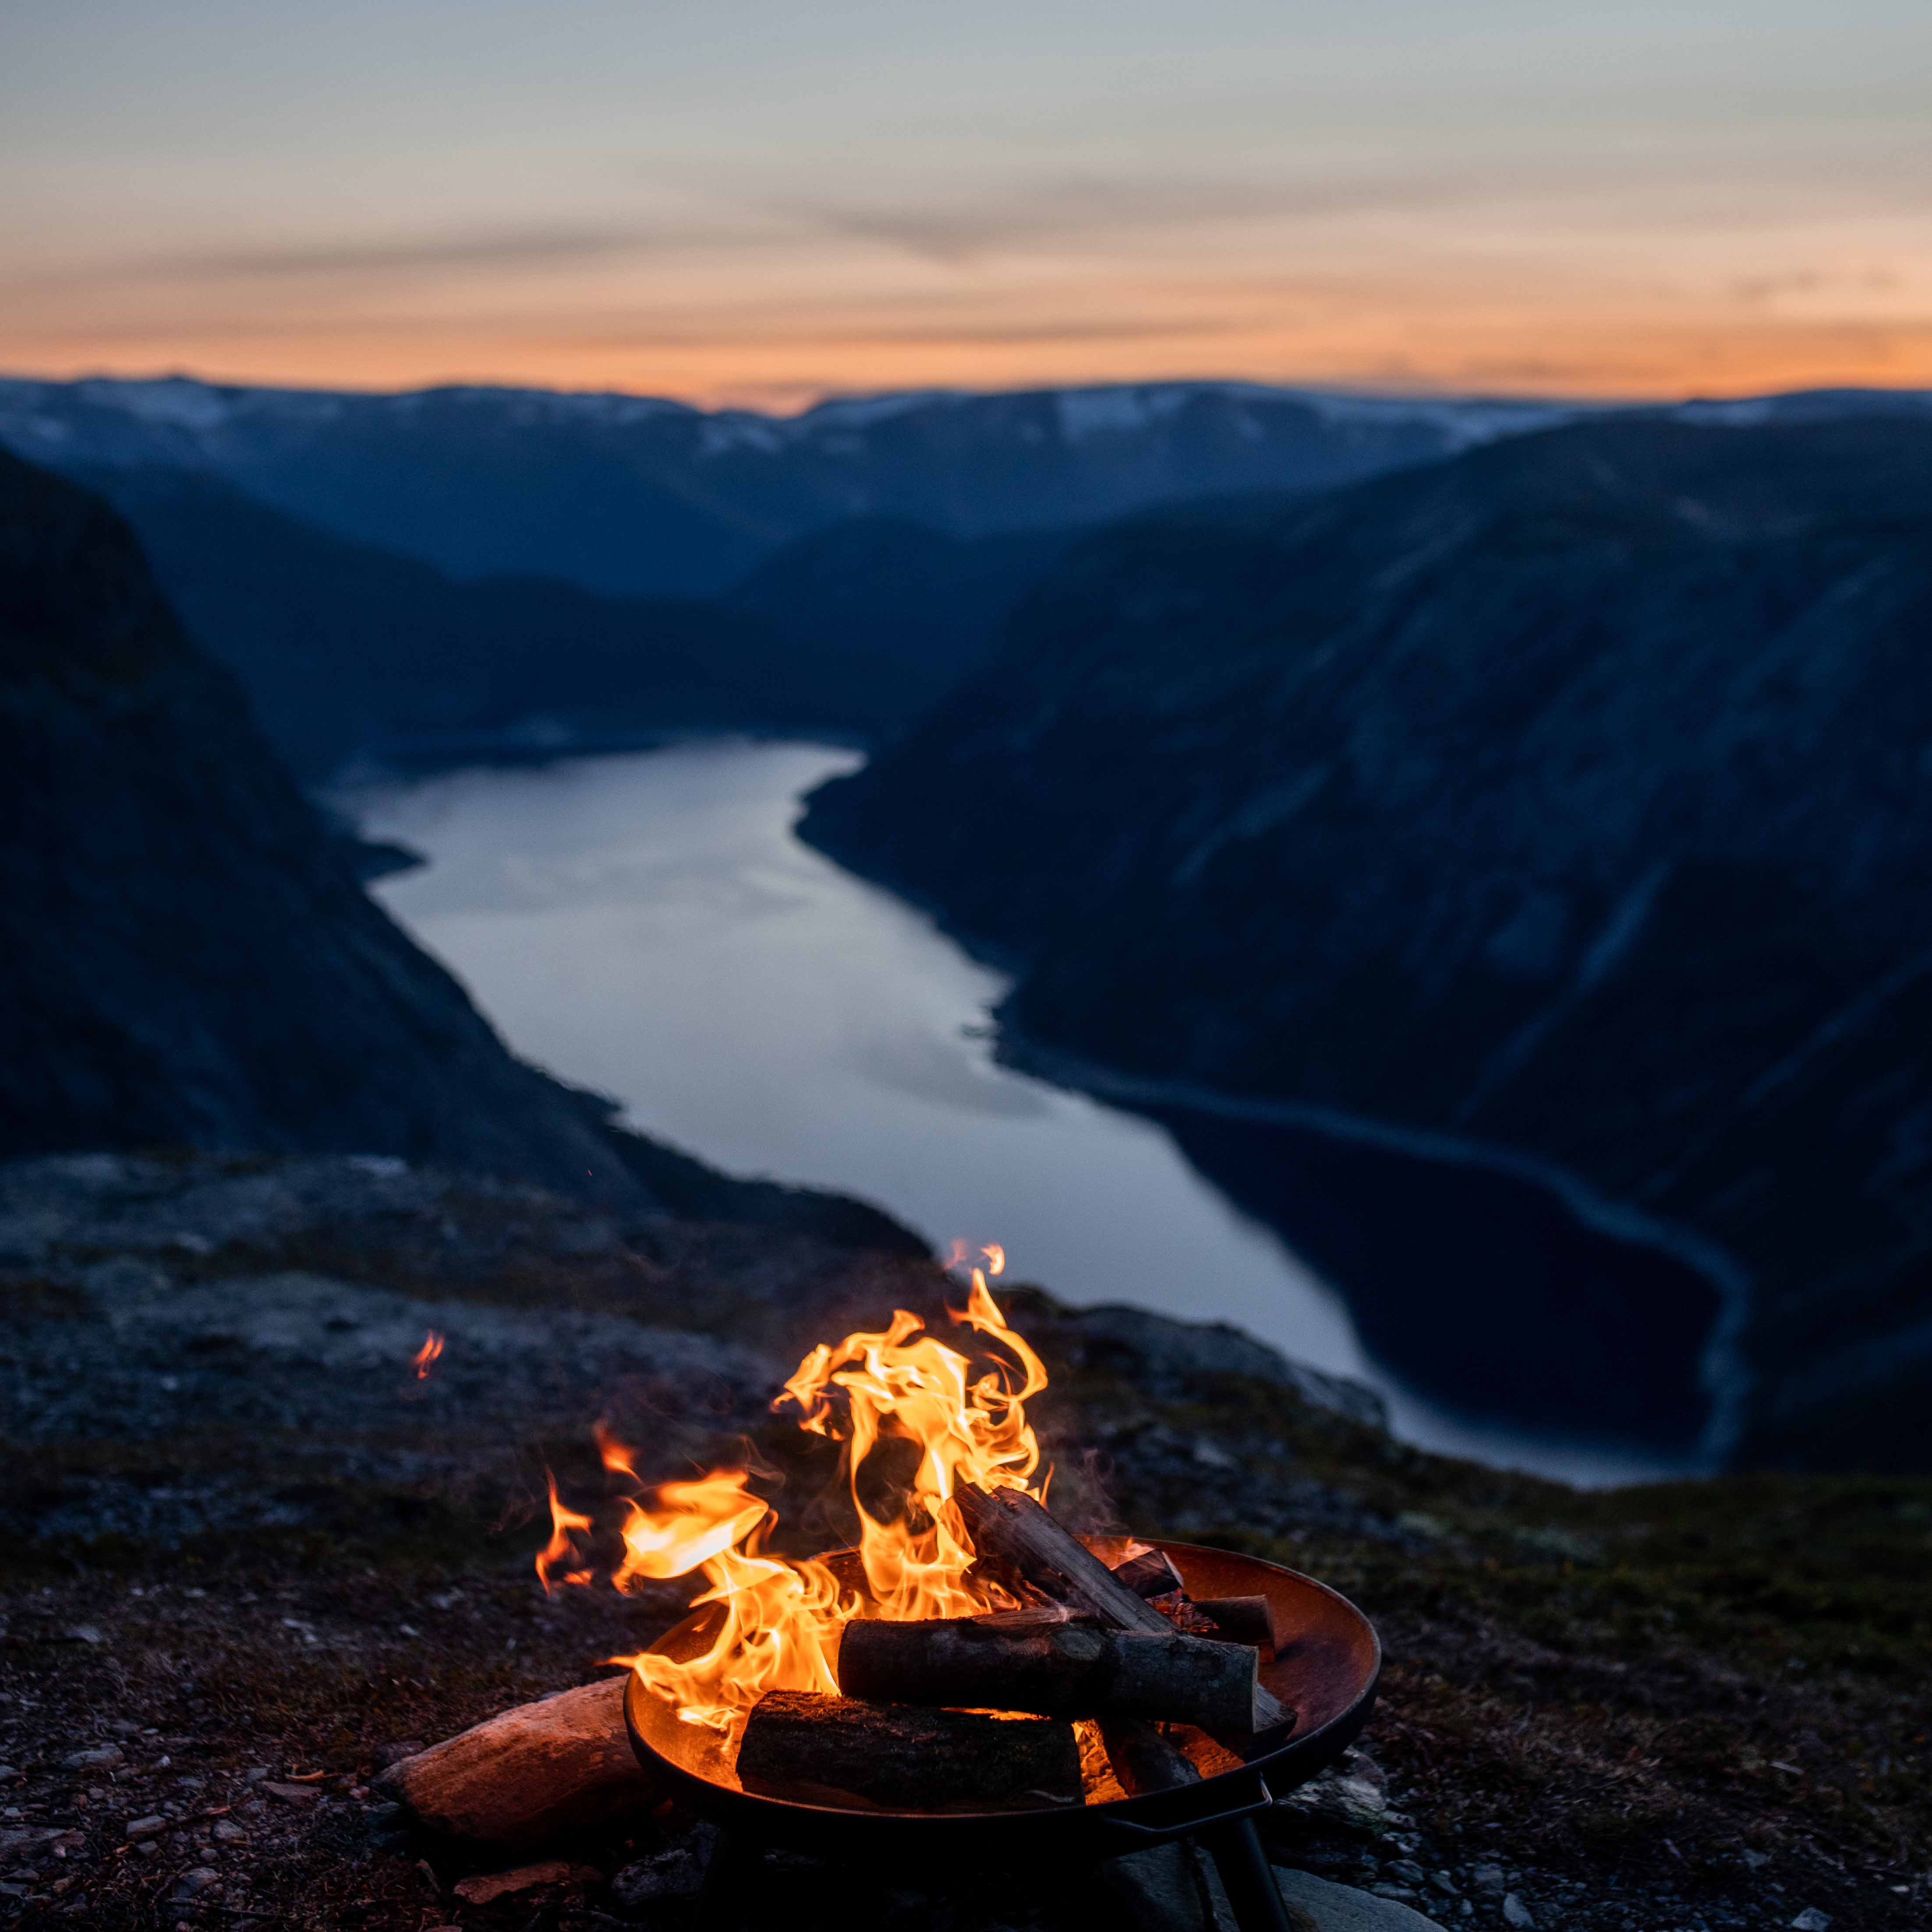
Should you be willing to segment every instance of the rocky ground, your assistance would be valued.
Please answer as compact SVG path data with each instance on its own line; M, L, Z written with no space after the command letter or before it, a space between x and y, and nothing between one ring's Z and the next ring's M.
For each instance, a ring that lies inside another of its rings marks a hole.
M880 1322L896 1304L935 1312L949 1285L932 1265L756 1228L596 1214L555 1197L364 1160L224 1161L85 1156L0 1168L0 1924L545 1932L719 1922L690 1898L705 1840L674 1808L524 1856L455 1846L414 1830L372 1782L386 1761L514 1703L586 1679L679 1614L680 1592L540 1591L532 1574L547 1467L572 1494L596 1492L596 1421L641 1446L649 1474L686 1472L746 1435L796 1502L818 1490L811 1444L768 1410L775 1384L812 1340ZM1932 1481L1754 1478L1590 1496L1420 1454L1390 1442L1368 1394L1297 1370L1241 1336L1112 1310L1072 1313L1024 1287L1005 1300L1054 1372L1035 1412L1056 1457L1062 1508L1135 1528L1246 1549L1334 1582L1375 1618L1391 1658L1382 1703L1357 1754L1273 1814L1266 1834L1310 1924L1570 1928L1576 1932L1904 1932L1932 1922ZM1097 1894L1006 1872L866 1892L867 1923L962 1931L1091 1924ZM752 1919L810 1928L854 1918L853 1876L797 1861L766 1864ZM1130 1925L1199 1926L1216 1898L1173 1856L1112 1880L1109 1913ZM412 1360L431 1332L443 1348L421 1377Z

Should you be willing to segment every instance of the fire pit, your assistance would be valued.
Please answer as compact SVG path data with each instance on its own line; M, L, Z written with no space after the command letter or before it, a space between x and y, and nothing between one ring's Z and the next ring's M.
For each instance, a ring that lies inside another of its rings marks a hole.
M855 1856L874 1869L958 1855L1044 1856L1055 1869L1199 1834L1247 1932L1284 1932L1288 1922L1255 1828L1254 1815L1337 1756L1360 1731L1376 1694L1380 1646L1359 1610L1314 1580L1247 1556L1191 1546L1075 1537L1042 1506L1048 1476L1024 1404L1047 1384L1044 1364L1005 1319L976 1268L966 1307L952 1314L990 1367L938 1341L910 1312L808 1354L774 1406L797 1406L802 1430L836 1441L860 1534L854 1548L814 1558L774 1554L764 1541L776 1517L744 1468L722 1468L631 1498L614 1583L702 1573L708 1585L688 1616L629 1663L625 1719L638 1757L732 1839L713 1871L742 1874L766 1845ZM593 1524L551 1493L554 1534L537 1564L544 1580L590 1581L581 1542ZM606 1467L631 1478L630 1453L607 1442Z
M1013 1806L943 1814L800 1802L746 1790L711 1733L678 1721L674 1706L634 1672L626 1692L625 1718L638 1759L728 1835L719 1858L739 1859L768 1844L914 1863L945 1858L936 1869L960 1869L946 1855L1016 1852L1094 1861L1198 1833L1214 1856L1243 1932L1273 1932L1287 1924L1253 1824L1254 1815L1334 1760L1357 1736L1372 1707L1381 1665L1381 1646L1366 1617L1346 1598L1311 1577L1238 1553L1160 1541L1191 1597L1208 1598L1264 1595L1287 1638L1260 1672L1266 1687L1297 1714L1292 1731L1266 1738L1256 1754L1177 1790L1049 1808ZM710 1646L723 1612L715 1604L697 1611L663 1634L652 1649L674 1659L694 1656Z

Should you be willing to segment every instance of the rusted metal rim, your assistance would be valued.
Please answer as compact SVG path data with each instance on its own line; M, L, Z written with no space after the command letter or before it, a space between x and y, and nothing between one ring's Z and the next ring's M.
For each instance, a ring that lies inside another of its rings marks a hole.
M1258 1738L1249 1757L1180 1790L1077 1806L932 1812L808 1804L744 1790L722 1761L703 1748L709 1735L678 1724L669 1706L633 1673L624 1696L626 1724L638 1760L702 1815L769 1840L829 1850L857 1846L875 1854L889 1844L921 1855L993 1836L1010 1844L1104 1856L1186 1833L1258 1810L1330 1764L1358 1736L1373 1705L1382 1663L1381 1643L1367 1618L1342 1595L1310 1576L1250 1556L1194 1545L1162 1542L1192 1595L1202 1598L1261 1594L1270 1598L1279 1628L1294 1633L1262 1671L1262 1682L1297 1714L1292 1728ZM674 1625L651 1648L675 1655L703 1647L708 1614L700 1611Z

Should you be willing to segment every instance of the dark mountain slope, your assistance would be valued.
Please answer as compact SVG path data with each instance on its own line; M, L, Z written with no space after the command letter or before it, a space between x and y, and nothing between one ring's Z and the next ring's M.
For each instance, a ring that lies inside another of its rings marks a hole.
M788 646L795 663L821 667L856 697L862 690L869 698L872 716L854 722L873 726L909 724L989 656L1005 618L1024 590L1076 541L1073 534L1042 530L964 539L903 518L874 517L841 523L796 539L772 553L720 602L724 608L762 627Z
M538 740L585 742L638 731L774 726L863 728L876 709L868 681L808 659L751 617L686 598L620 599L533 578L458 584L424 562L332 536L254 500L215 476L188 470L123 466L82 473L134 526L164 590L194 638L239 674L269 738L302 777L320 779L356 753L386 754L442 742L459 748L522 729Z
M814 1190L725 1176L673 1148L612 1126L610 1102L559 1084L512 1058L455 982L404 935L358 886L353 844L322 823L271 754L232 674L195 650L158 590L130 531L98 499L0 452L0 1155L145 1147L388 1154L526 1181L647 1211L808 1234L836 1246L923 1255L921 1240L866 1204Z
M1868 419L1719 430L1658 421L1604 422L1512 440L1283 512L1127 526L1088 544L1020 607L1002 657L899 748L817 795L804 831L839 857L919 893L1023 970L1008 1017L1024 1035L1152 1077L1295 1101L1535 1155L1736 1256L1755 1284L1739 1350L1752 1384L1739 1418L1743 1458L1924 1465L1932 1339L1932 424Z
M95 498L8 458L0 458L0 1148L12 1152L166 1143L222 1148L329 1149L393 1154L587 1189L586 1171L602 1168L609 1193L634 1198L602 1137L568 1094L511 1058L454 982L404 937L360 890L343 855L261 743L230 676L196 654L154 586L130 533Z

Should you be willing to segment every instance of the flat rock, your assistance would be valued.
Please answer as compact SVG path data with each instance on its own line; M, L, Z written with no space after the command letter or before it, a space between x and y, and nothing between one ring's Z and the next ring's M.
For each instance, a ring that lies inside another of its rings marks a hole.
M1303 1914L1314 1932L1444 1932L1438 1922L1406 1904L1320 1878L1302 1870L1275 1867L1273 1872L1284 1900L1292 1910Z
M498 1898L546 1886L566 1882L572 1878L575 1868L566 1861L552 1859L495 1874L472 1876L458 1882L454 1888L455 1895L467 1904L482 1906Z
M1095 1875L1109 1896L1114 1912L1134 1932L1238 1932L1217 1871L1198 1846L1178 1840L1109 1861ZM1438 1922L1402 1903L1296 1870L1275 1867L1273 1872L1294 1932L1444 1932Z
M1136 1932L1234 1932L1232 1916L1208 1861L1198 1846L1190 1840L1173 1840L1107 1861L1097 1869L1095 1879L1108 1897L1112 1910L1107 1916ZM1294 1932L1312 1932L1310 1927L1297 1924Z
M61 1760L62 1768L70 1770L112 1768L124 1762L124 1754L118 1746L110 1744L75 1751Z
M633 1862L620 1869L610 1880L611 1895L626 1909L632 1910L663 1900L694 1897L701 1890L718 1834L715 1826L700 1823L684 1842Z
M1126 1306L1106 1304L1070 1314L1065 1318L1069 1328L1139 1358L1142 1372L1154 1385L1165 1385L1179 1378L1216 1374L1238 1376L1292 1389L1309 1402L1380 1430L1388 1426L1387 1408L1380 1395L1363 1383L1328 1374L1289 1358L1230 1324L1183 1322Z

